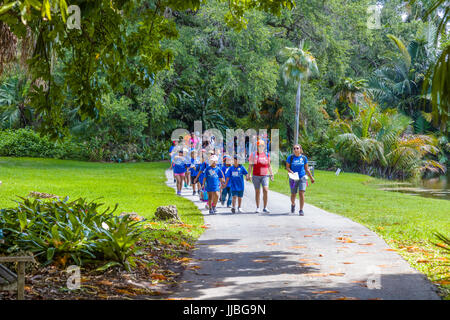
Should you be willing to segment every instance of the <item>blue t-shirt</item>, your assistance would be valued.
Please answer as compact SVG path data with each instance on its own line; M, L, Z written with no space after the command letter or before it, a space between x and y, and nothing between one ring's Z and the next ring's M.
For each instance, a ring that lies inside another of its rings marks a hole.
M232 166L228 166L228 168L224 163L222 166L221 164L221 169L225 178L226 178L227 174L227 173ZM228 184L224 186L225 188L230 186L229 182Z
M190 158L190 165L189 169L191 176L192 176L196 177L198 174L198 169L197 169L199 165L199 160L196 158ZM193 165L194 167L191 166Z
M300 179L301 178L306 174L305 170L305 166L308 162L307 157L303 155L298 156L298 157L292 154L293 155L288 156L286 162L290 164L290 168L293 172L297 172ZM291 161L291 157L293 157L292 162Z
M184 157L177 156L175 157L174 158L172 163L173 167L173 172L178 174L180 173L184 173L188 170L186 170L186 165Z
M222 170L218 167L213 167L209 166L205 169L204 174L204 178L206 178L206 190L213 191L218 191L220 188L220 178L224 178L224 176Z
M231 191L244 191L244 176L248 174L248 173L244 166L240 165L238 167L232 166L231 166L227 172L226 177L227 178L229 178L229 183L228 183L231 187Z

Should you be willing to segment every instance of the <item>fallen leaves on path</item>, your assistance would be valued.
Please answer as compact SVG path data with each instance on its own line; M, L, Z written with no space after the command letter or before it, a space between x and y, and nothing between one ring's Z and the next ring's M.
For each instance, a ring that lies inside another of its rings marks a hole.
M266 245L270 246L279 245L279 243L272 242L274 243L267 243Z
M327 290L323 291L312 291L313 294L328 294L335 293L339 293L339 291L331 290Z
M254 259L253 262L258 263L268 263L272 261L270 260L256 259Z
M155 273L150 275L152 279L159 280L167 280L167 277L162 274L159 274Z
M352 262L342 262L342 264L355 264Z
M230 261L232 259L223 258L225 259L215 259L215 261L222 262Z
M367 246L371 246L374 244L372 243L363 243L358 245Z
M351 239L347 237L337 237L339 238L335 238L339 241L345 243L353 243L355 242Z
M295 249L308 248L306 246L300 245L296 245L298 246L293 246L287 248L289 249Z

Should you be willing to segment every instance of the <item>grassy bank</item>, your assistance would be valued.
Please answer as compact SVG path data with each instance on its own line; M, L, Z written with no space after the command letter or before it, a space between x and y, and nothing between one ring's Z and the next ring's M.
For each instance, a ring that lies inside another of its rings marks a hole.
M64 197L69 196L72 201L80 197L85 197L91 200L98 198L107 206L114 207L116 203L120 204L116 212L135 212L146 218L152 218L158 206L173 204L177 206L181 218L184 224L192 225L192 228L182 228L183 232L188 232L196 239L204 229L199 227L203 224L203 215L192 202L181 197L176 196L173 190L165 185L165 179L164 170L168 167L168 163L161 162L151 163L129 163L125 164L107 163L95 163L47 159L21 158L0 158L0 180L2 184L0 188L0 208L15 206L16 196L26 196L33 191L53 194Z
M450 236L450 201L426 198L398 193L379 190L373 185L387 182L382 180L359 174L349 173L342 173L338 176L331 172L315 170L316 183L309 186L306 193L306 202L328 211L342 215L366 226L381 236L391 246L396 249L414 267L425 274L433 281L444 286L444 290L450 293L448 281L443 280L450 275L449 267L442 265L449 262L443 251L433 246L431 242L438 242L433 233L437 231ZM275 181L271 183L270 189L286 194L290 194L286 170L282 169L275 175Z

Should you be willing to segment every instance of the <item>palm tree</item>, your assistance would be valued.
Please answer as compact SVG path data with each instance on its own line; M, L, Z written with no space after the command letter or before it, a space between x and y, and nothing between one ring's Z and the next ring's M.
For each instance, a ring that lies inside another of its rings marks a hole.
M431 92L430 96L432 105L432 113L435 124L440 124L440 130L444 133L448 132L449 128L448 120L450 113L450 77L448 76L450 68L450 43L447 37L447 42L442 45L442 50L436 62L430 66L423 87L423 92L426 93L431 87ZM426 19L437 21L437 26L435 33L434 45L437 46L442 37L438 37L445 34L450 20L450 7L447 0L429 0L429 4L424 13L422 18L425 22ZM416 0L409 0L409 5L411 6L419 2ZM441 15L436 14L440 11Z
M402 41L393 35L387 35L395 44L401 54L401 58L389 65L377 69L369 80L369 90L384 108L394 106L401 110L407 115L412 117L416 114L422 102L427 100L422 94L422 85L424 81L424 74L427 68L427 64L429 60L426 48L427 43L424 39L412 41L407 48Z
M358 103L358 99L362 91L366 88L367 84L367 79L362 79L356 80L348 77L344 77L341 82L336 85L334 89L335 98L339 99L340 102L344 102L349 104Z
M378 106L365 96L363 105L350 104L353 119L342 119L337 111L337 119L332 123L332 127L337 131L335 149L346 165L363 173L371 175L375 173L388 178L406 178L416 175L425 170L444 171L444 167L435 161L426 159L426 156L430 154L434 155L438 152L436 139L432 136L426 135L418 135L409 133L412 119L394 109L380 110Z
M301 99L301 84L303 80L307 81L312 76L318 76L319 72L315 59L305 46L302 40L298 48L285 47L282 53L288 56L287 60L282 66L282 74L286 84L290 81L294 81L297 85L296 105L295 122L295 130L294 143L298 144L299 126L300 107Z

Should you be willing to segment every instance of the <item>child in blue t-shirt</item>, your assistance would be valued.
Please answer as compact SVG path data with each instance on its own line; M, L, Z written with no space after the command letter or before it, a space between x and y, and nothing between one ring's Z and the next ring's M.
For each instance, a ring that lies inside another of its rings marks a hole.
M230 186L232 197L232 207L231 212L234 213L236 212L236 200L238 200L238 206L237 211L241 214L241 208L244 191L244 176L247 177L248 173L244 166L238 163L238 158L235 154L234 159L234 165L228 169L226 176L226 183Z
M197 157L196 158L196 153L195 151L191 151L191 156L188 170L190 174L190 185L192 186L193 190L193 195L196 195L197 188L197 184L195 181L196 176L197 178L198 173L197 169L198 167L199 161Z
M177 194L181 196L181 191L183 184L183 183L187 169L186 168L185 158L183 154L183 150L179 150L179 152L177 156L175 156L172 162L172 164L175 180L176 178L177 188Z
M225 205L225 201L227 201L227 207L230 207L232 202L232 198L230 184L226 182L225 183L222 187L221 193L220 197L222 206ZM231 159L229 155L225 155L223 158L223 163L220 167L225 177L232 164ZM228 201L227 199L228 196Z
M224 176L222 171L217 165L218 157L214 155L210 159L210 164L204 171L203 186L206 182L206 191L208 192L208 196L209 214L216 214L216 206L218 201L220 188L224 181Z

